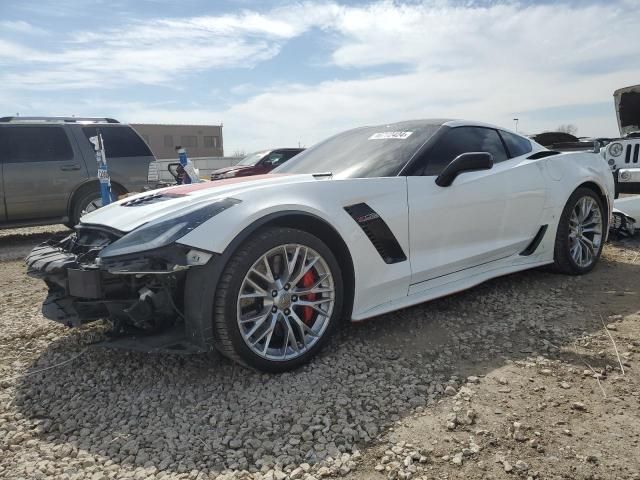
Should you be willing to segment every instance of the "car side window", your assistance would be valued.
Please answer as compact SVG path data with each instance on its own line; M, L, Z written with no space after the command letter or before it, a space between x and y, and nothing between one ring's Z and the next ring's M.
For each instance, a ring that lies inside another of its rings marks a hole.
M5 162L17 163L28 162L67 161L73 159L73 151L63 127L39 126L13 126L4 129L4 144L6 145Z
M271 153L265 162L266 164L276 166L282 163L286 160L284 154L280 153Z
M496 130L483 127L455 127L446 132L426 153L421 167L413 174L429 176L438 174L454 159L462 153L475 152L487 152L492 154L494 163L501 162L508 159L503 143Z
M507 148L509 154L509 158L512 158L524 155L532 151L532 146L530 141L526 138L516 135L500 130L499 133L503 140Z
M288 160L293 157L297 155L301 151L292 150L294 151L288 151L284 152L284 161Z

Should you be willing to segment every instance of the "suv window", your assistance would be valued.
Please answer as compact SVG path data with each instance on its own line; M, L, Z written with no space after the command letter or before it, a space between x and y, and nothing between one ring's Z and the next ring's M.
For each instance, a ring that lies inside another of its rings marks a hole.
M532 151L532 147L531 142L527 139L518 135L511 134L511 133L500 130L499 133L504 141L508 151L510 159L519 156L524 155Z
M502 142L496 130L483 127L455 127L446 132L426 153L425 159L420 163L424 166L413 174L418 175L437 175L454 159L460 154L470 152L487 152L492 154L494 163L502 162L508 158ZM423 164L426 159L426 165Z
M103 138L107 159L112 158L142 156L153 156L145 142L129 127L124 126L122 127L105 127L99 128ZM97 127L83 127L83 132L88 139L96 135Z
M29 162L62 161L72 160L74 155L66 133L62 127L34 126L12 126L0 128L0 143L3 147L0 151L0 157L4 157L4 162Z

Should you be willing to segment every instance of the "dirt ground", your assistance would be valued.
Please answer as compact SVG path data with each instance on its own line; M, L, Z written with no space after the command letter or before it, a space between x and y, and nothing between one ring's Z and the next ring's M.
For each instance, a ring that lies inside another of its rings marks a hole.
M638 359L640 352L640 303L638 284L640 280L640 251L637 244L607 245L602 263L593 274L577 279L567 292L580 308L552 319L553 328L564 329L563 342L546 342L546 350L534 345L549 334L546 326L532 325L515 338L509 355L504 356L500 366L493 362L462 361L455 365L454 389L431 408L423 409L397 422L365 455L364 464L348 478L361 479L399 478L413 467L423 467L424 478L532 478L605 479L640 478L640 376ZM418 460L422 454L431 459L422 464ZM550 281L549 292L555 286Z
M536 270L496 279L465 292L343 328L329 348L306 368L277 377L239 369L213 354L196 357L159 357L108 351L87 345L101 335L98 327L70 331L42 318L39 307L46 291L42 282L27 277L20 256L56 229L48 228L0 233L0 478L182 478L313 479L338 476L350 479L453 479L457 478L640 479L640 239L607 244L600 265L588 276L567 277Z

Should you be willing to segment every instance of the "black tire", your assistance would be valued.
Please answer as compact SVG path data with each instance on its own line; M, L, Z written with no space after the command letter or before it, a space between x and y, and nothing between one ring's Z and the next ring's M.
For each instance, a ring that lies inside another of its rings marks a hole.
M292 370L308 362L326 343L338 324L342 314L343 298L343 284L341 270L333 253L320 239L306 232L289 228L270 227L259 231L237 249L226 265L216 289L213 310L214 343L219 352L230 359L243 365L263 371L276 373ZM299 356L290 360L279 361L266 359L253 352L243 339L237 319L237 300L244 277L256 261L270 250L278 246L293 243L300 244L313 249L324 259L332 275L335 289L334 297L335 301L333 310L327 326L320 338L305 352Z
M100 201L101 205L101 193L99 184L95 184L95 188L86 189L78 194L78 195L71 206L69 222L65 224L71 228L78 224L83 213L93 202ZM120 189L112 187L112 197L114 200L124 193Z
M606 210L600 197L592 189L581 187L574 191L568 200L564 208L560 218L556 235L554 250L554 262L552 269L559 273L574 275L581 275L590 272L595 266L600 258L608 226L608 220L606 216ZM574 209L579 201L584 197L588 197L594 200L599 208L602 221L602 236L592 262L586 266L582 266L577 263L571 255L570 246L570 218Z

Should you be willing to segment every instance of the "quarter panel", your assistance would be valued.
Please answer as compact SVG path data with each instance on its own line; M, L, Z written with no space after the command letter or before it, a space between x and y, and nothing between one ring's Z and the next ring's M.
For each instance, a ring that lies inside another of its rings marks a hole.
M608 199L608 209L612 206L615 187L613 178L607 164L599 154L582 152L565 153L542 159L545 164L545 171L548 176L548 192L546 202L546 207L553 207L562 210L570 196L577 187L587 182L593 182L605 193ZM549 172L553 172L552 176Z
M614 192L614 181L607 164L599 154L580 152L570 152L548 157L540 160L545 166L543 172L547 180L547 194L545 202L544 218L542 222L548 224L549 228L538 250L548 261L553 261L554 246L558 223L564 208L571 194L581 185L587 182L595 183L607 197L607 218L610 217L613 204Z

